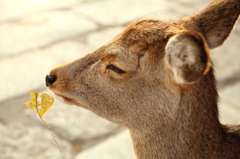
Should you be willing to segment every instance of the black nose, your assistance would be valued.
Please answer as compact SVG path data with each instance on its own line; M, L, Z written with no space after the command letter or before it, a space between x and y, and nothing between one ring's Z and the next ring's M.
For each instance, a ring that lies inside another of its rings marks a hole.
M51 85L56 81L57 77L54 75L47 75L45 79L46 83L46 85L47 87Z

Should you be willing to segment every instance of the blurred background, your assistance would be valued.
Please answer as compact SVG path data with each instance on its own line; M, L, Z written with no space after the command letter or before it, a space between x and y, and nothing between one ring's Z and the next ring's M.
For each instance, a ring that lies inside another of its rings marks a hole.
M44 118L49 124L52 129L58 143L64 152L60 153L53 140L46 126L39 118L35 110L25 109L24 103L30 99L29 92L49 92L45 87L45 76L53 67L59 64L71 61L93 51L107 42L127 26L131 22L137 19L149 17L173 20L196 13L213 1L209 0L0 0L0 113L0 159L120 159L134 159L129 135L127 130L117 125L111 123L95 115L90 112L74 106L69 106L56 101L50 110L45 114ZM238 23L230 36L223 46L212 51L212 57L215 67L220 98L220 119L224 123L240 121L240 23Z

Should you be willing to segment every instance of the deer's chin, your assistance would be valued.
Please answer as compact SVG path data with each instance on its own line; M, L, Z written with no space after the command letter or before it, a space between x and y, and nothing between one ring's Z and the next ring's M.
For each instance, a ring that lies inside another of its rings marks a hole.
M76 103L75 103L73 98L68 97L54 93L54 95L57 99L63 103L71 105L76 105Z
M54 92L54 97L56 97L56 99L57 99L63 103L70 105L75 105L83 108L88 109L88 107L85 103L84 101L83 103L83 101L79 99L80 100L77 100L74 98L62 95L55 93Z

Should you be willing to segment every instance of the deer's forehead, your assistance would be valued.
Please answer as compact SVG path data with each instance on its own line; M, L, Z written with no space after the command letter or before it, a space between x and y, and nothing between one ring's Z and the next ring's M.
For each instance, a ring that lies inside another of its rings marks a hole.
M149 48L158 47L157 55L153 50L148 50L153 52L154 58L160 57L160 54L164 53L164 48L166 44L169 37L180 31L181 29L177 23L158 20L148 19L140 20L134 22L127 26L125 30L109 42L91 54L94 59L100 60L104 59L105 61L112 62L119 62L123 61L126 63L131 63L136 64L143 51ZM172 24L170 28L170 23Z
M99 50L99 59L100 61L104 61L105 63L109 63L113 64L115 63L124 66L124 65L128 65L130 67L135 67L136 64L137 66L138 60L138 55L135 53L130 51L132 50L128 47L130 46L125 45L122 43L118 41L116 41L111 43L110 43L103 47Z
M177 33L180 31L185 30L183 26L177 21L165 21L157 19L141 19L143 20L138 20L134 22L127 26L123 33L121 34L121 38L132 40L151 40L149 41L156 40L160 40Z

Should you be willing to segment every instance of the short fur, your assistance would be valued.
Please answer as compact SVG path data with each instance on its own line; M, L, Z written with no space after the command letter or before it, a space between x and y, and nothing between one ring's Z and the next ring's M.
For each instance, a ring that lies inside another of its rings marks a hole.
M230 33L240 13L240 0L216 0L201 12L177 21L166 21L155 19L143 19L135 21L125 28L126 29L112 40L94 52L72 62L55 68L50 73L51 76L57 76L56 81L50 81L49 88L52 91L65 103L72 104L85 108L108 120L126 127L130 130L131 135L136 156L139 159L184 159L188 158L195 159L233 159L240 158L240 125L223 125L219 122L217 105L218 101L218 95L209 53L210 49L221 45Z

